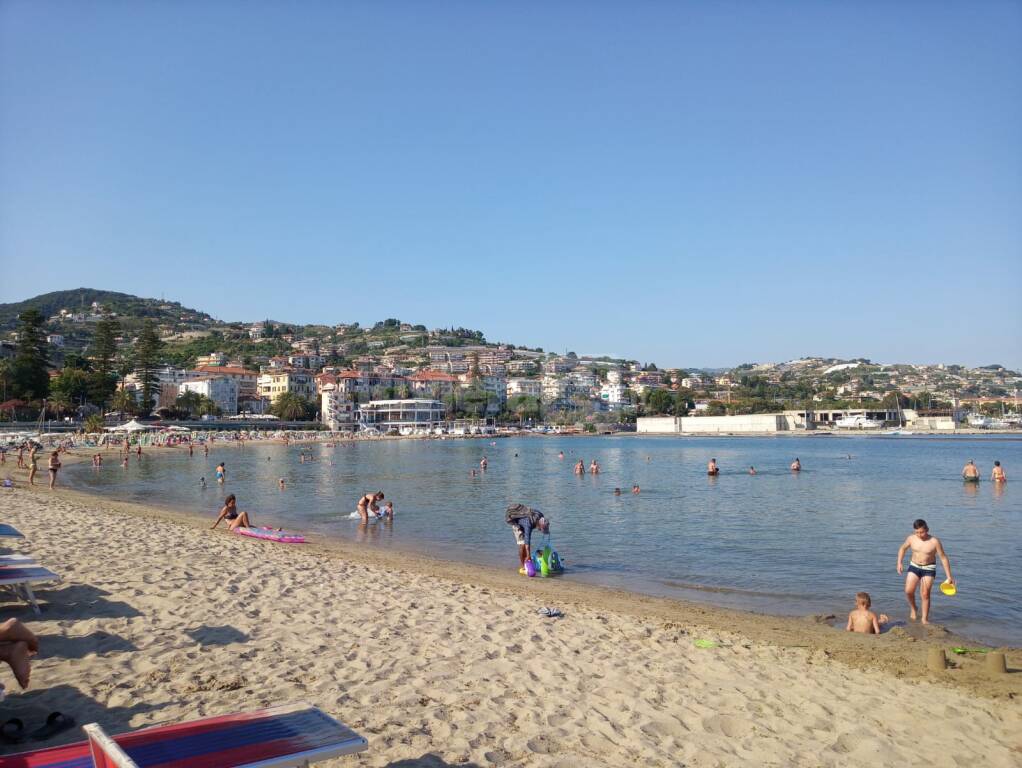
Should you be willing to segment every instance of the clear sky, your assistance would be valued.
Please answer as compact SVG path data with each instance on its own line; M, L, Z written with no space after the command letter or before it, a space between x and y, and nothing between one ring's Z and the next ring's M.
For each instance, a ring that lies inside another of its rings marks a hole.
M334 323L385 319L479 328L488 338L582 354L613 353L667 366L723 366L812 355L862 356L881 361L1022 365L1022 7L1020 2L399 2L57 2L0 2L0 303L79 285L173 299L225 319Z

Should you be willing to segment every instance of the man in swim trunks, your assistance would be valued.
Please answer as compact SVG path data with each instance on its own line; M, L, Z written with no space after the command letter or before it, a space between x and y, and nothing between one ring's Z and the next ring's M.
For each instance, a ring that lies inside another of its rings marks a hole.
M239 527L252 527L247 511L238 511L236 503L236 498L234 494L230 494L225 500L225 504L212 528L216 528L221 520L227 519L229 530L234 530Z
M719 468L716 463L716 459L712 457L707 466L707 474L715 476L715 475L719 474Z
M929 624L930 596L936 572L936 561L939 556L948 583L956 584L951 572L949 560L938 538L930 536L927 523L922 519L918 519L913 522L914 533L907 538L898 551L897 571L899 575L903 573L903 558L906 551L911 549L912 553L905 581L905 595L910 607L910 618L914 621L917 617L915 595L916 590L921 584L922 608L922 624Z
M367 493L363 495L358 502L357 506L357 510L362 522L367 524L370 512L379 517L379 511L378 502L384 500L384 492L378 491L374 494Z
M971 482L978 482L980 479L980 475L978 469L974 463L974 461L970 459L964 467L962 471L962 477L964 481Z
M792 462L790 466L790 471L797 472L801 471L801 465L800 461L797 456L796 459Z
M991 476L991 480L995 482L1005 482L1007 478L1001 465L999 460L995 460Z
M520 568L524 569L526 561L530 558L531 534L536 527L543 533L549 533L550 524L541 511L517 503L507 506L505 519L507 524L512 526L519 552Z

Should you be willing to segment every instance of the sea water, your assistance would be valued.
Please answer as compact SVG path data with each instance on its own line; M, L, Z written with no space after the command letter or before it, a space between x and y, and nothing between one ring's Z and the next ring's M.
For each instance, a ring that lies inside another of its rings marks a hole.
M908 615L895 557L915 518L925 518L947 551L960 592L951 599L933 591L933 620L965 635L995 643L1022 644L1022 566L1016 546L1022 539L1022 474L1022 440L952 437L841 437L823 436L770 438L542 437L483 440L389 440L291 446L246 442L244 449L213 443L209 457L180 450L151 449L124 469L110 452L103 467L67 466L70 484L107 496L191 511L214 519L226 494L234 492L253 522L442 557L455 572L466 562L517 568L517 550L503 513L508 503L519 502L542 509L552 521L552 544L566 562L565 578L771 613L843 615L853 607L855 591L869 591L875 609L902 620ZM378 490L396 505L394 522L363 525L350 517L361 494ZM975 459L984 481L963 485L959 472L967 459ZM1001 460L1011 481L998 485L987 480L993 460ZM222 487L214 481L214 467L224 460L228 480ZM706 461L716 457L721 475L707 477ZM583 458L588 473L577 477L571 470ZM798 456L804 470L793 474L788 465ZM593 458L601 465L601 475L588 474ZM478 469L485 454L489 469ZM314 459L300 463L302 451Z

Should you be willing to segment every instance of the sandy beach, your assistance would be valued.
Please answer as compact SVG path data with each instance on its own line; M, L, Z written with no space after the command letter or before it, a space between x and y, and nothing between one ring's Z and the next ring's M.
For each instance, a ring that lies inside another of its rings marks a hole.
M852 636L815 621L748 614L564 582L521 579L512 573L342 544L278 545L207 529L211 522L59 490L4 489L1 518L26 534L6 550L29 553L64 577L54 589L38 589L43 615L7 598L0 617L18 616L38 634L42 643L28 691L22 693L5 665L0 676L9 694L0 711L34 725L55 709L112 732L300 700L316 704L369 738L370 751L329 765L404 766L827 766L894 764L1018 766L1022 758L1022 653L1008 648L1009 675L989 676L976 658L951 656L954 666L941 674L926 671L928 648L958 644L938 627L919 633L900 629L878 637ZM557 606L565 616L551 620L536 613L541 606ZM46 743L57 744L81 739L75 729ZM0 745L0 755L20 749Z

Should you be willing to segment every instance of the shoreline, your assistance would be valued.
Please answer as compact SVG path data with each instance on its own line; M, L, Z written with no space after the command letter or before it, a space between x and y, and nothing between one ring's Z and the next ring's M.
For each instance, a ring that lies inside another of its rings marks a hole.
M23 619L41 640L28 691L19 691L2 664L0 679L8 688L2 717L19 717L31 730L55 709L114 733L303 700L321 708L369 739L369 751L355 759L327 761L322 767L427 768L460 765L512 768L618 768L623 765L702 768L738 765L838 767L893 763L976 764L997 768L1017 766L1022 717L1022 653L1008 651L1010 674L988 675L981 660L950 655L951 668L928 672L927 657L937 638L851 635L809 621L760 616L550 580L526 580L506 572L347 546L280 545L209 529L209 522L72 491L6 490L3 518L27 536L13 545L62 576L62 583L36 589L43 613L35 617L23 603L4 602L5 613ZM46 742L51 746L82 740L74 728ZM0 744L0 756L34 746ZM559 608L556 620L538 614L543 605ZM929 728L935 718L954 727Z
M751 640L781 648L807 648L860 670L882 668L899 678L911 680L929 679L924 660L930 647L965 647L1004 650L1009 668L1022 669L1022 647L993 645L951 632L937 622L926 627L915 623L891 628L877 637L844 632L842 616L773 614L720 606L712 603L640 592L629 589L564 579L525 579L507 569L483 564L449 560L409 549L368 547L345 539L313 534L305 545L267 545L291 552L302 552L400 573L408 573L505 591L520 597L542 598L560 605L600 606L617 613L650 620L690 623L694 620L711 632L735 632ZM56 496L110 511L135 520L147 519L171 522L210 535L211 517L171 507L110 498L64 485L51 492L44 486L34 491L20 486L18 491ZM1010 674L988 679L979 655L958 656L948 653L955 672L941 681L984 696L1022 695L1022 680ZM73 463L84 463L92 454L73 454Z

